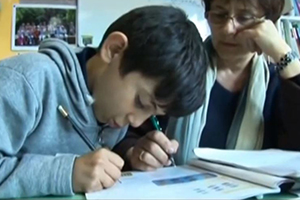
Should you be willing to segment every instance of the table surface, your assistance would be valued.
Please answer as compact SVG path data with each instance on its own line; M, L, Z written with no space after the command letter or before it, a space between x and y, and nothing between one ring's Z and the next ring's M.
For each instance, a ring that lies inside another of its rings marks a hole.
M295 195L290 194L286 193L280 193L282 194L265 195L263 199L261 200L286 200L291 199L295 200L298 199L300 200L300 198L296 198L298 197ZM86 200L85 195L81 194L77 194L77 195L69 197L50 197L29 198L25 198L28 199L34 199L45 200L49 200L54 199L52 200L61 199L68 200L66 199L81 200ZM253 200L257 198L251 198L253 199L249 199L249 200Z

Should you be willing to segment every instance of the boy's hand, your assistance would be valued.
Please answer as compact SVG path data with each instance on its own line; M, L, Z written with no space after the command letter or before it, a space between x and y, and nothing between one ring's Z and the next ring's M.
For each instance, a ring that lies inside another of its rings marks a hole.
M82 156L76 159L75 162L73 172L73 190L75 193L82 192L90 192L102 190L102 189L111 187L121 176L121 170L125 162L116 154L106 149L103 148L98 150Z
M139 170L146 171L154 170L161 167L170 165L172 163L169 159L168 154L172 154L176 153L179 145L177 141L173 140L169 140L162 132L156 131L152 131L145 136L140 139L135 146L129 149L126 155L127 159L129 160L131 165L133 169Z

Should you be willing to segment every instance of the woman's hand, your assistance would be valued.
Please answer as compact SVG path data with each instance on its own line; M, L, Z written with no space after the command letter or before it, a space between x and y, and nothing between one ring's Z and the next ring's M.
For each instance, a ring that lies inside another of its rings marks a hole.
M262 52L271 57L272 57L275 62L277 62L287 53L292 49L289 46L285 41L280 35L273 22L269 20L263 20L259 21L255 24L245 27L238 31L236 35L236 39L240 41L252 52L258 52L260 55Z
M276 63L280 61L280 59L286 55L291 49L290 47L280 35L273 22L269 20L258 21L256 24L240 29L236 35L236 39L241 41L250 51L254 52L258 52L259 54L264 53L272 58ZM300 74L300 64L299 60L295 60L288 64L280 73L281 77L285 79L291 78Z

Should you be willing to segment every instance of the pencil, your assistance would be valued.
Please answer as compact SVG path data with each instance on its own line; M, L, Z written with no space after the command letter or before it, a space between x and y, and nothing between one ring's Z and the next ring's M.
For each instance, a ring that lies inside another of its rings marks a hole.
M93 144L89 139L81 130L76 124L70 116L68 112L60 105L59 104L58 109L62 116L68 120L69 120L69 121L72 125L75 130L78 134L80 136L90 149L90 150L94 151L96 148ZM120 183L123 183L119 180L116 180Z
M75 130L78 134L83 140L90 149L90 150L94 151L96 148L86 135L83 133L70 116L68 112L60 105L59 104L58 109L62 116L68 120L71 124Z
M151 121L156 130L161 131L162 131L162 129L157 118L155 117L157 116L152 116L151 119ZM172 154L168 154L169 159L171 162L172 166L176 167L175 161L173 156Z

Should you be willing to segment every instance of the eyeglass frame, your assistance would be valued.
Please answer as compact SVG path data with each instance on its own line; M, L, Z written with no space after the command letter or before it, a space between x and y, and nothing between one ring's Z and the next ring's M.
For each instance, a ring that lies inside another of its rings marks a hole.
M244 24L239 22L237 19L237 15L233 15L225 14L224 15L226 19L224 22L228 22L228 20L231 20L236 28L236 22L242 26L246 26L258 23L265 21L265 16L259 17L253 16L250 18L249 19L253 20L253 22L248 24ZM216 15L216 12L212 11L209 11L205 13L206 18L210 19L209 18L209 16L212 12L213 14L215 13ZM222 25L224 23L216 23L211 21L212 24L218 25Z

